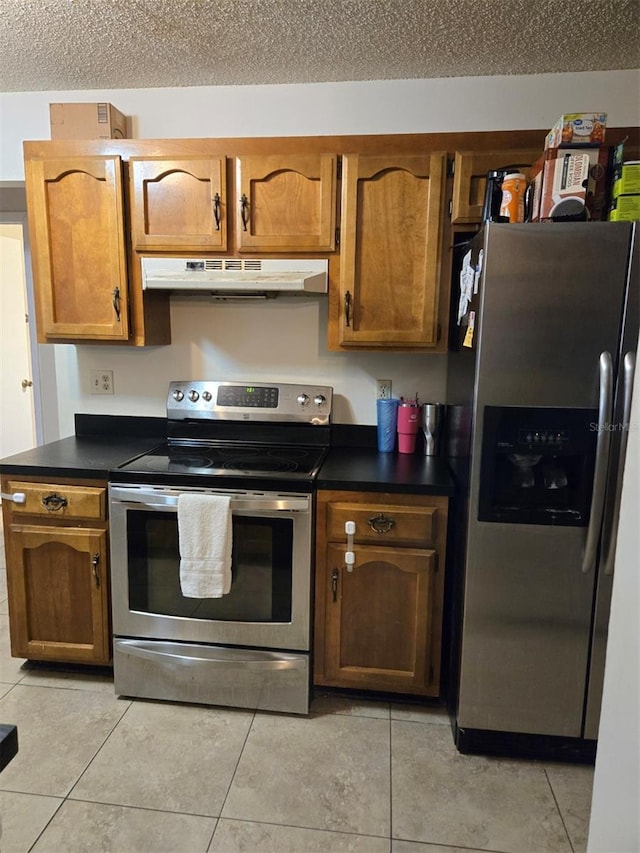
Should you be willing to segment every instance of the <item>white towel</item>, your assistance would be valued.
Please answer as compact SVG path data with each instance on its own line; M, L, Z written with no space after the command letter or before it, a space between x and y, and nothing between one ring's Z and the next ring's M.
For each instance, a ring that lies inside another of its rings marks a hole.
M180 494L178 498L178 526L180 557L180 583L183 596L190 598L220 598L231 590L232 523L229 497L220 495Z

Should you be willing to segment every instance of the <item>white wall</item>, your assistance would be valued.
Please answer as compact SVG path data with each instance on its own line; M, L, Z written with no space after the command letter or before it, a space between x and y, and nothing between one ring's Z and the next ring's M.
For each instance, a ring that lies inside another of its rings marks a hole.
M636 369L617 545L602 706L589 832L588 853L636 853L640 848L640 644L640 530L638 526L638 508L640 504L640 369Z
M48 104L52 102L81 101L109 101L132 118L133 136L140 138L270 136L472 131L549 128L562 113L585 110L607 111L609 126L634 126L640 124L640 76L636 70L542 75L231 87L199 87L175 89L141 89L19 93L0 94L0 181L23 179L22 140L50 138Z
M431 132L549 128L563 112L596 109L608 112L610 126L640 125L640 77L637 71L594 73L295 85L136 90L12 93L0 95L0 181L23 180L22 140L49 138L48 103L58 101L109 101L132 118L133 135L139 138L267 136ZM172 309L173 346L146 350L124 350L118 347L56 346L60 435L72 434L74 411L163 415L166 386L171 379L196 377L244 379L313 380L333 385L337 395L336 420L340 422L375 423L374 378L392 378L394 395L419 393L421 400L442 401L446 379L444 356L326 352L326 300L315 298L282 300L258 307L174 301ZM114 369L114 397L90 396L88 381L89 369Z

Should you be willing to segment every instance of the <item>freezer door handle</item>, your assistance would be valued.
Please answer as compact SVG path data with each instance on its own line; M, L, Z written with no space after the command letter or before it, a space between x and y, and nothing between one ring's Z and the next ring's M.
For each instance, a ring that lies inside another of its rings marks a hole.
M612 410L613 394L613 364L611 354L605 350L599 357L599 405L595 465L590 514L588 526L582 565L582 573L589 573L595 565L604 509L606 488L608 460L611 441L610 423Z
M621 425L620 447L615 492L613 499L613 508L611 524L608 533L608 539L605 546L604 570L606 575L613 575L616 548L617 532L620 508L622 485L628 437L630 426L631 407L635 370L636 356L634 352L629 352L624 356L623 365L623 421Z

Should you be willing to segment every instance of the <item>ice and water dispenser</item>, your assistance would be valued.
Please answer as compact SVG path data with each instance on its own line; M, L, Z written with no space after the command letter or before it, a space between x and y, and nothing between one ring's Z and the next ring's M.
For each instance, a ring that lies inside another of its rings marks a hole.
M597 412L591 409L501 407L486 406L484 412L484 425L478 517L480 521L569 526L587 526L589 520L597 433Z

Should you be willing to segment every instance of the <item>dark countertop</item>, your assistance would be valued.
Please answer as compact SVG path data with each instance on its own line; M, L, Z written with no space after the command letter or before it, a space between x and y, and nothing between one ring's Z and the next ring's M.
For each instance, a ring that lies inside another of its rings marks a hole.
M455 491L455 482L446 461L440 457L427 456L418 454L380 453L376 448L364 447L332 447L320 470L316 484L318 489L373 491L396 493L426 494L452 496Z
M61 439L5 458L0 461L0 473L8 475L108 479L109 471L146 452L164 441L166 434L166 420L162 418L140 418L124 416L99 416L79 414L75 416L75 436Z
M58 440L6 458L0 461L0 474L46 477L66 477L107 479L110 470L142 454L160 443L157 439L122 436L75 436Z
M0 460L0 474L28 476L107 479L111 471L162 443L166 436L166 421L161 418L141 418L122 416L76 415L76 435L53 442ZM455 480L445 458L429 457L419 452L412 454L378 453L375 441L375 427L353 427L336 425L328 455L320 470L316 484L318 489L353 490L452 496L455 491Z

